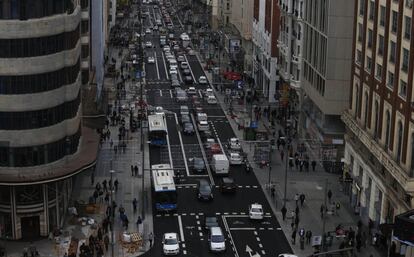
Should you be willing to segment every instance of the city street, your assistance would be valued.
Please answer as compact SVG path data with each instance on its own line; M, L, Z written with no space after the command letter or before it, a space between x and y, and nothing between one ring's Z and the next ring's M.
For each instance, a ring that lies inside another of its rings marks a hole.
M219 189L219 182L221 178L213 175L210 169L203 173L195 173L191 170L188 159L192 157L201 157L207 165L211 156L205 152L202 140L198 131L193 135L184 135L178 119L181 104L176 102L169 78L167 61L159 42L159 34L155 32L145 36L144 42L151 41L154 47L145 49L145 57L151 56L155 57L155 63L145 64L146 80L146 94L148 105L153 107L160 106L165 110L168 129L168 140L169 144L165 147L150 147L150 164L172 164L175 170L179 169L182 176L176 181L178 195L177 212L173 213L154 213L154 227L155 241L153 251L154 256L162 256L161 239L164 233L174 232L179 234L182 254L190 256L214 256L209 253L207 231L203 228L204 216L216 216L222 229L226 231L226 251L223 256L249 256L254 254L276 256L281 253L288 253L292 251L281 229L278 221L272 212L262 189L253 173L248 173L240 166L230 166L230 176L236 181L238 191L234 194L222 194ZM223 110L218 104L214 105L208 104L203 98L203 91L211 86L195 83L191 85L182 85L183 90L193 85L196 89L199 103L208 116L208 121L214 137L219 144L223 152L228 152L227 143L229 139L235 136ZM196 182L201 178L207 179L213 187L214 200L210 202L201 202L197 200ZM199 60L196 55L185 54L185 59L189 63L192 80L197 81L202 76L206 76ZM265 217L263 221L253 222L248 217L248 205L256 202L263 205ZM154 9L152 5L144 5L144 10L149 12L150 16L146 18L144 30L154 25L156 17L161 16L159 8ZM183 31L179 17L171 14L176 39ZM184 73L179 69L179 82L183 81ZM185 105L192 107L190 99ZM192 121L196 128L194 116L192 116ZM250 253L245 249L251 249Z

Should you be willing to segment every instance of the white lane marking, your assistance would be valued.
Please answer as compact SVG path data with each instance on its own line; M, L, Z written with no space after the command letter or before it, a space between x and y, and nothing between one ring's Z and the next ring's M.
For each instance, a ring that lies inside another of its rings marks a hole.
M180 215L184 216L187 216L187 213L183 213Z
M157 76L158 80L160 80L159 66L158 67L157 54L155 50L154 55L154 57L156 66Z
M169 214L165 214L166 217L169 217L171 215Z
M199 217L200 216L196 215L196 219L199 219Z
M184 242L185 242L184 234L183 229L182 221L181 216L178 216L178 220L180 235L181 240L179 241Z
M265 250L263 250L261 251L264 256L266 254Z
M187 253L187 251L185 250L183 250L183 254L186 255Z
M226 118L226 116L219 116L221 115L215 116L210 116L209 114L208 118Z
M229 213L225 212L224 215L229 215Z
M176 184L176 187L183 187L187 186L191 187L195 187L198 185L196 184Z
M199 213L200 216L203 216L205 214L203 213Z
M182 247L185 248L186 247L185 243L182 243Z
M264 214L270 216L272 214L270 213L266 213Z
M189 68L194 82L194 84L196 84L196 80L191 67L190 63L189 63L186 55L184 55L185 58L187 63L189 64Z
M269 230L273 230L275 229L271 227L269 228L267 229Z
M162 58L165 71L167 79L169 79L168 71L166 65L164 53L162 51Z
M244 215L245 215L245 212L242 212L239 214Z
M196 214L194 213L190 213L190 216L194 216Z
M256 237L256 239L259 243L261 241L259 237Z
M171 89L169 90L170 94L170 98L173 98L172 91Z
M178 134L181 147L182 153L184 160L185 168L187 176L189 176L190 175L188 166L187 159L184 148L184 145L182 139L181 132L182 131L178 130ZM175 112L174 114L176 122L176 124L178 124L178 120L177 115Z
M225 153L225 150L222 144L220 139L217 134L218 133L215 133L216 135L217 140L223 153ZM216 129L213 123L214 122L210 122L210 124L211 124L214 131L216 131Z
M203 97L201 91L202 90L198 90L198 92L201 100Z
M182 78L181 73L182 72L178 71L178 67L177 70L177 71L179 79L180 82L183 83L183 79Z
M157 214L156 217L161 217L161 215L159 214Z
M265 230L265 229L261 227L261 228L258 229L260 230Z
M195 129L196 134L199 145L203 158L204 162L205 162L208 175L210 180L210 184L215 187L215 183L211 172L210 165L207 164L209 163L207 157L198 129ZM191 114L190 116L194 127L197 128L197 127L194 116L191 112Z
M238 213L237 212L233 212L232 215L237 215Z
M250 188L250 186L248 185L244 186L247 188Z
M218 214L218 216L222 214L220 213L216 213L217 216Z
M254 231L254 235L258 236L256 235L258 235L257 231Z
M163 90L159 89L160 96L162 97L163 96L162 91Z
M249 228L247 227L245 228L230 228L230 230L239 231L248 231L252 230L253 231L257 229L253 227Z
M179 215L176 213L174 213L173 216L177 217Z
M234 243L234 241L232 237L231 232L227 223L226 218L225 216L222 216L222 218L225 228L227 231L229 235L232 245L236 245ZM239 255L237 249L238 248L234 248L235 257L239 257Z
M258 244L259 246L259 248L263 248L263 245L262 244Z
M280 227L278 227L277 230L280 231L283 229Z
M196 221L197 225L200 225L200 221Z
M199 226L198 229L200 231L203 229Z
M177 17L180 24L181 28L184 28L183 24L182 24L179 14Z
M201 232L199 232L199 236L202 237L203 235L203 233Z

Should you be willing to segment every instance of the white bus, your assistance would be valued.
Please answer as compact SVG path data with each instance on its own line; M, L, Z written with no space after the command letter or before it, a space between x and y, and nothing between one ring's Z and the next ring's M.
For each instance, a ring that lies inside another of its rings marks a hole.
M152 174L152 183L153 199L155 206L156 211L173 211L177 209L177 193L175 184L174 179L174 172L171 168L170 164L157 164L151 166Z
M167 126L166 121L165 114L156 114L152 115L148 115L149 140L151 145L159 146L163 146L167 144Z

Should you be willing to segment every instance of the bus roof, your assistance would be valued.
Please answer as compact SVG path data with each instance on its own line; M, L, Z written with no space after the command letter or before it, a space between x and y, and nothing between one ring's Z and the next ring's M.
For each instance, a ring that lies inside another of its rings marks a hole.
M167 128L164 114L155 114L153 115L149 115L148 118L149 131L167 131Z
M176 189L173 176L173 172L174 172L169 164L159 164L155 165L152 165L152 170L154 189L156 192L165 191L175 191Z

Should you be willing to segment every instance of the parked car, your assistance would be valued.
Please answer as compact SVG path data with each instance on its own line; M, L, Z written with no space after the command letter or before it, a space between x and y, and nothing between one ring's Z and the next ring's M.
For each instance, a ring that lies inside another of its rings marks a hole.
M194 88L196 87L189 87L187 90L187 94L190 95L196 95L197 93L196 89Z
M151 56L149 58L148 56L147 63L150 64L154 64L155 62L155 58Z

